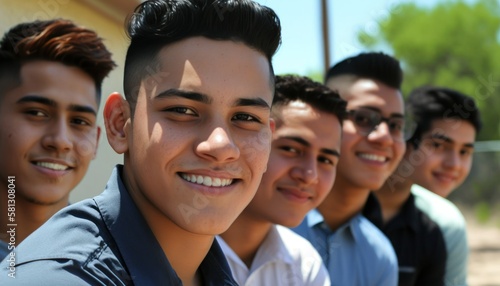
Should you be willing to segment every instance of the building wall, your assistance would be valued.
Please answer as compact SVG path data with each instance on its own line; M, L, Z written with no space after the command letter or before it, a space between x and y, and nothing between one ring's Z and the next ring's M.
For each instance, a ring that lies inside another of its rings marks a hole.
M78 24L94 30L103 38L106 46L113 54L113 59L118 65L103 82L101 103L98 118L98 122L102 129L97 157L91 164L86 176L71 194L70 199L72 203L85 198L93 196L101 192L104 188L114 165L123 161L121 156L117 155L110 147L107 140L102 117L102 110L107 96L114 91L122 92L123 65L128 42L124 29L124 24L126 13L116 11L111 7L99 7L99 2L83 0L0 0L0 34L3 35L10 27L22 22L32 21L37 19L44 20L56 18L67 18ZM128 1L127 5L133 7L137 4L138 0L122 0L122 4Z

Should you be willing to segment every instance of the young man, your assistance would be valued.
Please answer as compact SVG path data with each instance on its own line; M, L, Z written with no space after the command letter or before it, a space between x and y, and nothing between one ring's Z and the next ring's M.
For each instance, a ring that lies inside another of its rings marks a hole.
M370 196L370 190L378 189L397 166L405 150L403 129L404 123L404 114L403 101L400 91L402 72L398 60L381 53L363 53L340 62L331 68L326 75L326 83L332 90L337 90L342 98L347 101L347 118L344 122L342 136L341 152L336 179L331 191L317 209L310 212L300 226L294 230L309 240L316 248L321 255L328 269L333 285L397 285L397 260L393 249L387 238L361 214L364 204L377 205L376 199Z
M87 171L90 162L96 155L100 129L97 125L97 115L101 94L101 85L103 80L115 65L109 52L95 32L76 25L70 21L60 19L47 21L38 21L19 24L8 31L0 42L0 159L0 176L3 180L0 189L0 261L29 235L58 211L68 205L70 191L81 181Z
M274 78L271 60L280 42L280 26L278 17L272 10L248 0L220 1L185 0L181 1L147 1L140 4L127 25L131 40L126 57L124 82L125 100L116 92L108 97L104 111L108 141L116 152L124 154L124 164L115 168L104 192L100 195L65 208L19 246L14 269L5 261L0 266L0 285L24 285L35 282L42 285L236 285L215 236L225 231L253 198L267 165L273 126L270 111L274 90ZM16 279L7 276L15 271Z
M445 196L462 183L469 173L472 162L473 145L477 134L481 129L480 113L473 99L455 90L439 87L421 87L411 92L407 104L407 108L417 127L412 137L408 139L406 152L403 160L396 171L376 193L381 205L381 217L374 214L370 216L373 222L380 226L392 242L397 254L400 268L400 285L466 285L467 261L468 251L464 218L456 207L448 201L439 197L415 185L420 185L438 194Z
M329 277L320 257L312 245L306 240L285 227L295 227L302 221L307 212L318 206L330 190L335 179L337 162L340 156L341 125L345 110L345 103L337 94L326 87L305 77L293 76L277 76L276 81L276 91L272 107L272 116L276 125L271 148L271 153L267 168L255 197L227 231L222 234L220 241L236 280L241 285L330 285Z

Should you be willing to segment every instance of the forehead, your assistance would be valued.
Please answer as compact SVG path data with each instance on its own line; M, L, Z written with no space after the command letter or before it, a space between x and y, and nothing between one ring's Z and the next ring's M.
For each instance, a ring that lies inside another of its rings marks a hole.
M367 79L357 79L341 94L342 98L347 101L347 109L354 109L360 107L372 107L381 110L382 113L387 115L392 114L403 114L404 112L403 98L399 90L386 85L383 83L375 80Z
M5 96L15 102L20 98L27 95L32 95L45 97L61 105L80 105L91 106L97 109L97 93L94 81L91 77L80 69L76 67L67 66L59 62L45 61L33 61L23 64L20 73L21 84L6 92Z
M159 69L151 76L146 79L146 84L152 88L157 89L153 94L172 88L179 88L203 93L214 98L237 97L261 97L270 105L272 100L273 92L270 67L267 58L262 54L240 42L211 40L203 37L192 37L169 45L160 50L158 57Z
M460 145L469 144L473 144L475 140L476 135L476 131L473 125L469 122L465 120L455 119L439 119L432 122L430 131L429 129L424 136L429 135L434 135L436 134L443 135L451 140L449 143Z
M279 108L278 113L279 118L276 122L276 137L292 135L307 138L320 142L320 144L332 147L332 142L336 143L340 142L341 125L339 119L334 115L317 109L308 104L301 101L293 101L288 104Z

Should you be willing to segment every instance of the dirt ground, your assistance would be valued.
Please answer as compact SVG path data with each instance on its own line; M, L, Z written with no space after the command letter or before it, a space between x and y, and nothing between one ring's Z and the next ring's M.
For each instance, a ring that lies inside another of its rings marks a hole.
M500 219L494 221L486 224L480 224L469 215L465 215L467 220L468 232L468 238L470 250L468 276L469 286L500 286Z

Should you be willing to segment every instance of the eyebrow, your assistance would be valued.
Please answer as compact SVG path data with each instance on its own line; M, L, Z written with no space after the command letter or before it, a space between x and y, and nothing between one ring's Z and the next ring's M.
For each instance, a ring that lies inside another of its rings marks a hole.
M175 97L179 97L195 101L206 104L210 104L214 101L207 95L202 93L187 91L176 89L169 89L162 92L155 96L155 99L159 99ZM252 106L259 107L267 109L271 109L270 108L269 104L261 98L239 98L232 106Z
M28 95L21 98L16 102L17 104L32 103L37 103L55 108L59 105L58 104L57 102L51 99L45 97L32 95ZM75 104L71 104L70 106L69 104L68 110L74 112L79 112L92 114L97 117L97 113L95 109L89 106L79 105Z
M311 146L309 142L300 137L294 136L283 136L285 137L280 137L282 138L291 140L296 142L306 147L310 147ZM321 148L320 151L322 153L335 156L340 157L340 155L339 151L332 149L325 148Z
M366 109L368 109L381 113L383 112L378 108L370 106L361 106L358 108ZM400 113L391 113L389 117L405 118L404 117L404 115Z
M454 140L451 138L443 134L440 134L436 133L431 135L431 138L435 139L439 139L445 141L447 143L454 143ZM465 142L464 147L469 148L474 148L474 144L472 143L466 143Z

